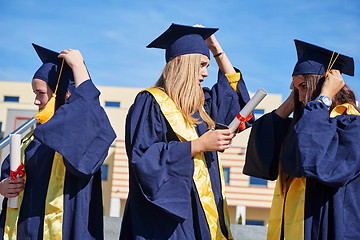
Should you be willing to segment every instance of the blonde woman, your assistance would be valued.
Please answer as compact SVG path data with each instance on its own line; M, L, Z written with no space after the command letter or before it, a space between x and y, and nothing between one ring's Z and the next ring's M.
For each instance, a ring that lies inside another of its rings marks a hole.
M120 239L232 239L227 216L227 207L224 195L222 166L215 151L227 149L235 134L228 129L214 130L215 122L228 125L249 99L246 87L239 72L235 70L213 34L217 29L187 26L174 24L147 47L161 48L166 50L166 65L161 76L154 86L139 93L127 116L126 129L126 147L129 160L129 193L121 229ZM210 49L220 69L217 83L212 89L202 88L201 84L208 75L207 67L210 61Z

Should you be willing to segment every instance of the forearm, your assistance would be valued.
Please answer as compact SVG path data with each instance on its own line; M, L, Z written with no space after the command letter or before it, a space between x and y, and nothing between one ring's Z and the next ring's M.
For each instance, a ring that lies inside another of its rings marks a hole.
M294 104L293 97L293 93L290 94L290 95L281 106L277 109L276 109L275 113L279 116L284 119L288 118L290 114L294 111Z
M75 83L75 87L79 87L78 86L85 81L90 79L90 77L88 73L87 69L84 63L78 65L76 65L72 67L74 78Z
M206 40L207 42L207 44L215 59L221 71L225 74L231 74L236 72L226 54L217 40L213 35Z
M193 157L200 153L204 151L202 148L202 144L199 142L202 141L198 138L199 139L196 139L192 141L191 142L191 154Z

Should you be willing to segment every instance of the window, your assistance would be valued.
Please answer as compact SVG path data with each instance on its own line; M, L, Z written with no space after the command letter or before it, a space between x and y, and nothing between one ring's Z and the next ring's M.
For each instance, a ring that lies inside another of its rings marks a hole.
M254 109L253 114L262 115L264 114L264 109Z
M107 107L120 108L120 102L112 101L105 101L105 107Z
M264 221L258 220L246 220L246 225L253 225L260 226L264 226Z
M106 181L107 181L108 177L108 166L107 164L103 164L101 167L101 180Z
M19 97L13 96L4 96L4 102L19 102Z
M30 118L28 117L15 117L14 122L14 126L13 130L15 131L17 129L27 122Z
M255 118L256 119L260 118L263 114L264 115L265 112L264 109L254 109L253 114L253 115Z
M226 167L223 168L224 178L225 184L228 185L230 184L230 168Z
M2 132L2 122L0 122L0 140L3 139L4 135L4 132Z
M263 186L267 187L267 180L254 177L251 177L250 175L250 185L257 186Z

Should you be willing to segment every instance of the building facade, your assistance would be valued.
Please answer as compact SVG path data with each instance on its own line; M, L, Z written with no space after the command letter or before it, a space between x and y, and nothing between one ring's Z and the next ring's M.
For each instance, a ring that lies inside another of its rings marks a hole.
M242 169L245 161L246 147L250 130L249 128L236 136L230 148L223 153L220 153L225 177L226 187L226 193L231 221L231 223L237 223L253 225L267 225L274 186L275 182L250 177L242 174ZM104 211L104 215L111 216L122 216L128 192L128 161L125 149L125 121L127 112L137 94L142 89L136 88L114 87L97 86L101 92L100 101L106 112L117 135L117 139L109 150L108 156L102 168ZM30 82L14 82L0 81L0 138L6 136L13 131L28 119L35 115L37 108L33 103L35 96L32 91ZM265 98L257 107L254 113L258 117L273 110L282 103L281 95L269 94ZM1 160L9 153L5 150L2 151Z

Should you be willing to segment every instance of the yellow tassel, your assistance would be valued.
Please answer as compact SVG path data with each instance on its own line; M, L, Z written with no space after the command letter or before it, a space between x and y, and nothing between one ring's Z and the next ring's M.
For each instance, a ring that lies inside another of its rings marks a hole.
M51 97L43 109L38 112L34 117L36 119L37 119L40 124L44 124L45 123L49 120L51 119L55 112L56 96L56 95L61 77L62 72L65 60L63 58L62 61L58 78L55 90Z
M45 123L49 120L51 119L55 112L56 94L54 93L53 92L52 96L43 109L38 112L35 116L35 120L36 118L40 124L44 124Z

